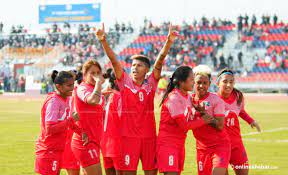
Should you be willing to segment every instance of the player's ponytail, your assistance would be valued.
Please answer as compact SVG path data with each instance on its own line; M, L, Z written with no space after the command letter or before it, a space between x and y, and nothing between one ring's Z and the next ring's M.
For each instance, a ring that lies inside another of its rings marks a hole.
M192 69L188 66L179 66L172 75L170 79L169 78L169 83L165 92L161 101L160 106L164 103L170 92L175 88L179 88L180 81L181 82L182 82L186 81L189 76L190 73L192 73Z
M236 95L237 103L238 106L240 106L242 102L244 97L243 98L243 93L239 90L235 88L234 87L233 91Z
M242 92L236 88L234 86L232 93L235 93L236 94L237 104L239 106L240 106L242 102L244 97ZM217 78L217 82L219 82L222 76L226 74L232 75L234 78L234 73L231 69L225 68L223 69L218 73Z
M58 71L54 70L53 71L51 75L51 78L53 82L55 85L58 84L62 85L62 84L66 82L70 79L74 77L73 76L72 73L71 73L67 71L62 71L58 73Z
M116 77L114 73L112 68L108 68L110 69L107 69L105 74L103 76L106 80L107 78L112 89L119 91L119 88L115 82L116 81Z
M55 80L58 74L58 71L57 70L53 70L52 74L51 75L52 82L55 83Z

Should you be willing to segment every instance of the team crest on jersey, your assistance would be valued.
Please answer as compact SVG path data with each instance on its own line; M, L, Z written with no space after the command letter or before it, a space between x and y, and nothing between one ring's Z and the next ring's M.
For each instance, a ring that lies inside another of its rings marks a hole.
M210 107L210 102L206 101L202 103L206 106L204 107Z

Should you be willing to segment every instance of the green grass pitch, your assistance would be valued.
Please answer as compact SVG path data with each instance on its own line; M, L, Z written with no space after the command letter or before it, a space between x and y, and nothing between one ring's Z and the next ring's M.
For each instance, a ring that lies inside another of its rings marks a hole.
M241 123L241 128L245 144L248 154L250 165L265 166L270 166L270 169L250 169L250 175L286 175L288 171L288 101L286 96L284 100L271 99L267 98L267 100L248 99L246 103L247 110L261 125L264 131L260 134L255 134L253 129L240 119ZM40 127L40 110L43 100L44 99L35 100L23 99L6 99L2 97L0 99L0 174L11 175L26 175L34 174L34 154L35 140L38 135ZM190 131L186 141L186 156L184 172L182 174L186 175L197 174L195 155L195 141ZM156 109L157 124L159 120L159 109ZM141 165L139 165L138 174L145 174L141 170ZM230 174L234 174L230 168L229 170ZM65 174L63 171L61 174Z

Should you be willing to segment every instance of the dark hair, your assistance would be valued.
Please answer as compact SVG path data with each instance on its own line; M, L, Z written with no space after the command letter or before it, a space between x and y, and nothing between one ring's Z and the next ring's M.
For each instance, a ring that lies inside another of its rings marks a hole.
M164 103L165 99L167 98L169 94L174 88L179 87L179 83L182 82L186 81L189 76L190 73L192 73L192 68L188 66L179 66L172 75L169 81L169 83L163 97L161 101L160 106Z
M53 71L51 75L51 78L54 84L58 84L62 85L64 83L68 81L66 80L73 78L73 76L70 72L66 71L62 71L58 73L58 71L54 70Z
M233 92L232 93L234 92L236 94L237 104L239 106L240 106L242 102L244 97L243 98L243 93L239 90L235 88L233 88ZM223 69L218 73L217 78L219 82L221 75L227 72L232 74L232 76L234 76L234 72L230 69L229 68L225 68Z
M112 89L119 91L119 87L118 86L115 82L116 78L115 73L114 73L112 68L108 68L106 71L106 73L102 76L106 79L109 79L109 82Z
M138 60L146 64L149 69L151 66L151 64L148 57L143 55L134 55L130 58L133 60Z

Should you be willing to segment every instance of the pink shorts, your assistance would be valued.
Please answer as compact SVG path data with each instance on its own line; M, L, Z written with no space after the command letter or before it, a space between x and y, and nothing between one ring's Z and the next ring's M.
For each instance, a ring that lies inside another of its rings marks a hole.
M157 156L158 168L160 173L169 172L179 172L183 171L185 158L185 147L181 148L178 148L166 146L158 146L157 152Z
M142 165L143 170L153 170L157 169L156 154L156 137L154 138L142 138L122 137L121 140L120 155L116 159L115 163L116 167L114 167L118 170L129 171L133 171L137 170L139 159L141 159Z
M62 155L62 152L54 152L50 151L50 152L43 156L44 155L36 155L35 160L35 172L40 174L43 175L58 175L60 172L60 167Z
M85 168L86 167L96 164L100 163L100 146L93 142L91 142L84 146L82 141L72 140L72 144L71 145L72 151L74 154L76 158L80 163L81 167Z
M207 175L212 173L213 168L228 168L230 157L231 152L231 148L230 145L221 145L223 146L219 146L214 149L208 149L204 150L200 149L197 149L197 159L198 171L198 175Z
M230 163L234 169L235 166L241 166L241 165L245 166L249 166L248 161L248 157L244 146L242 142L236 144L232 144L231 152Z

